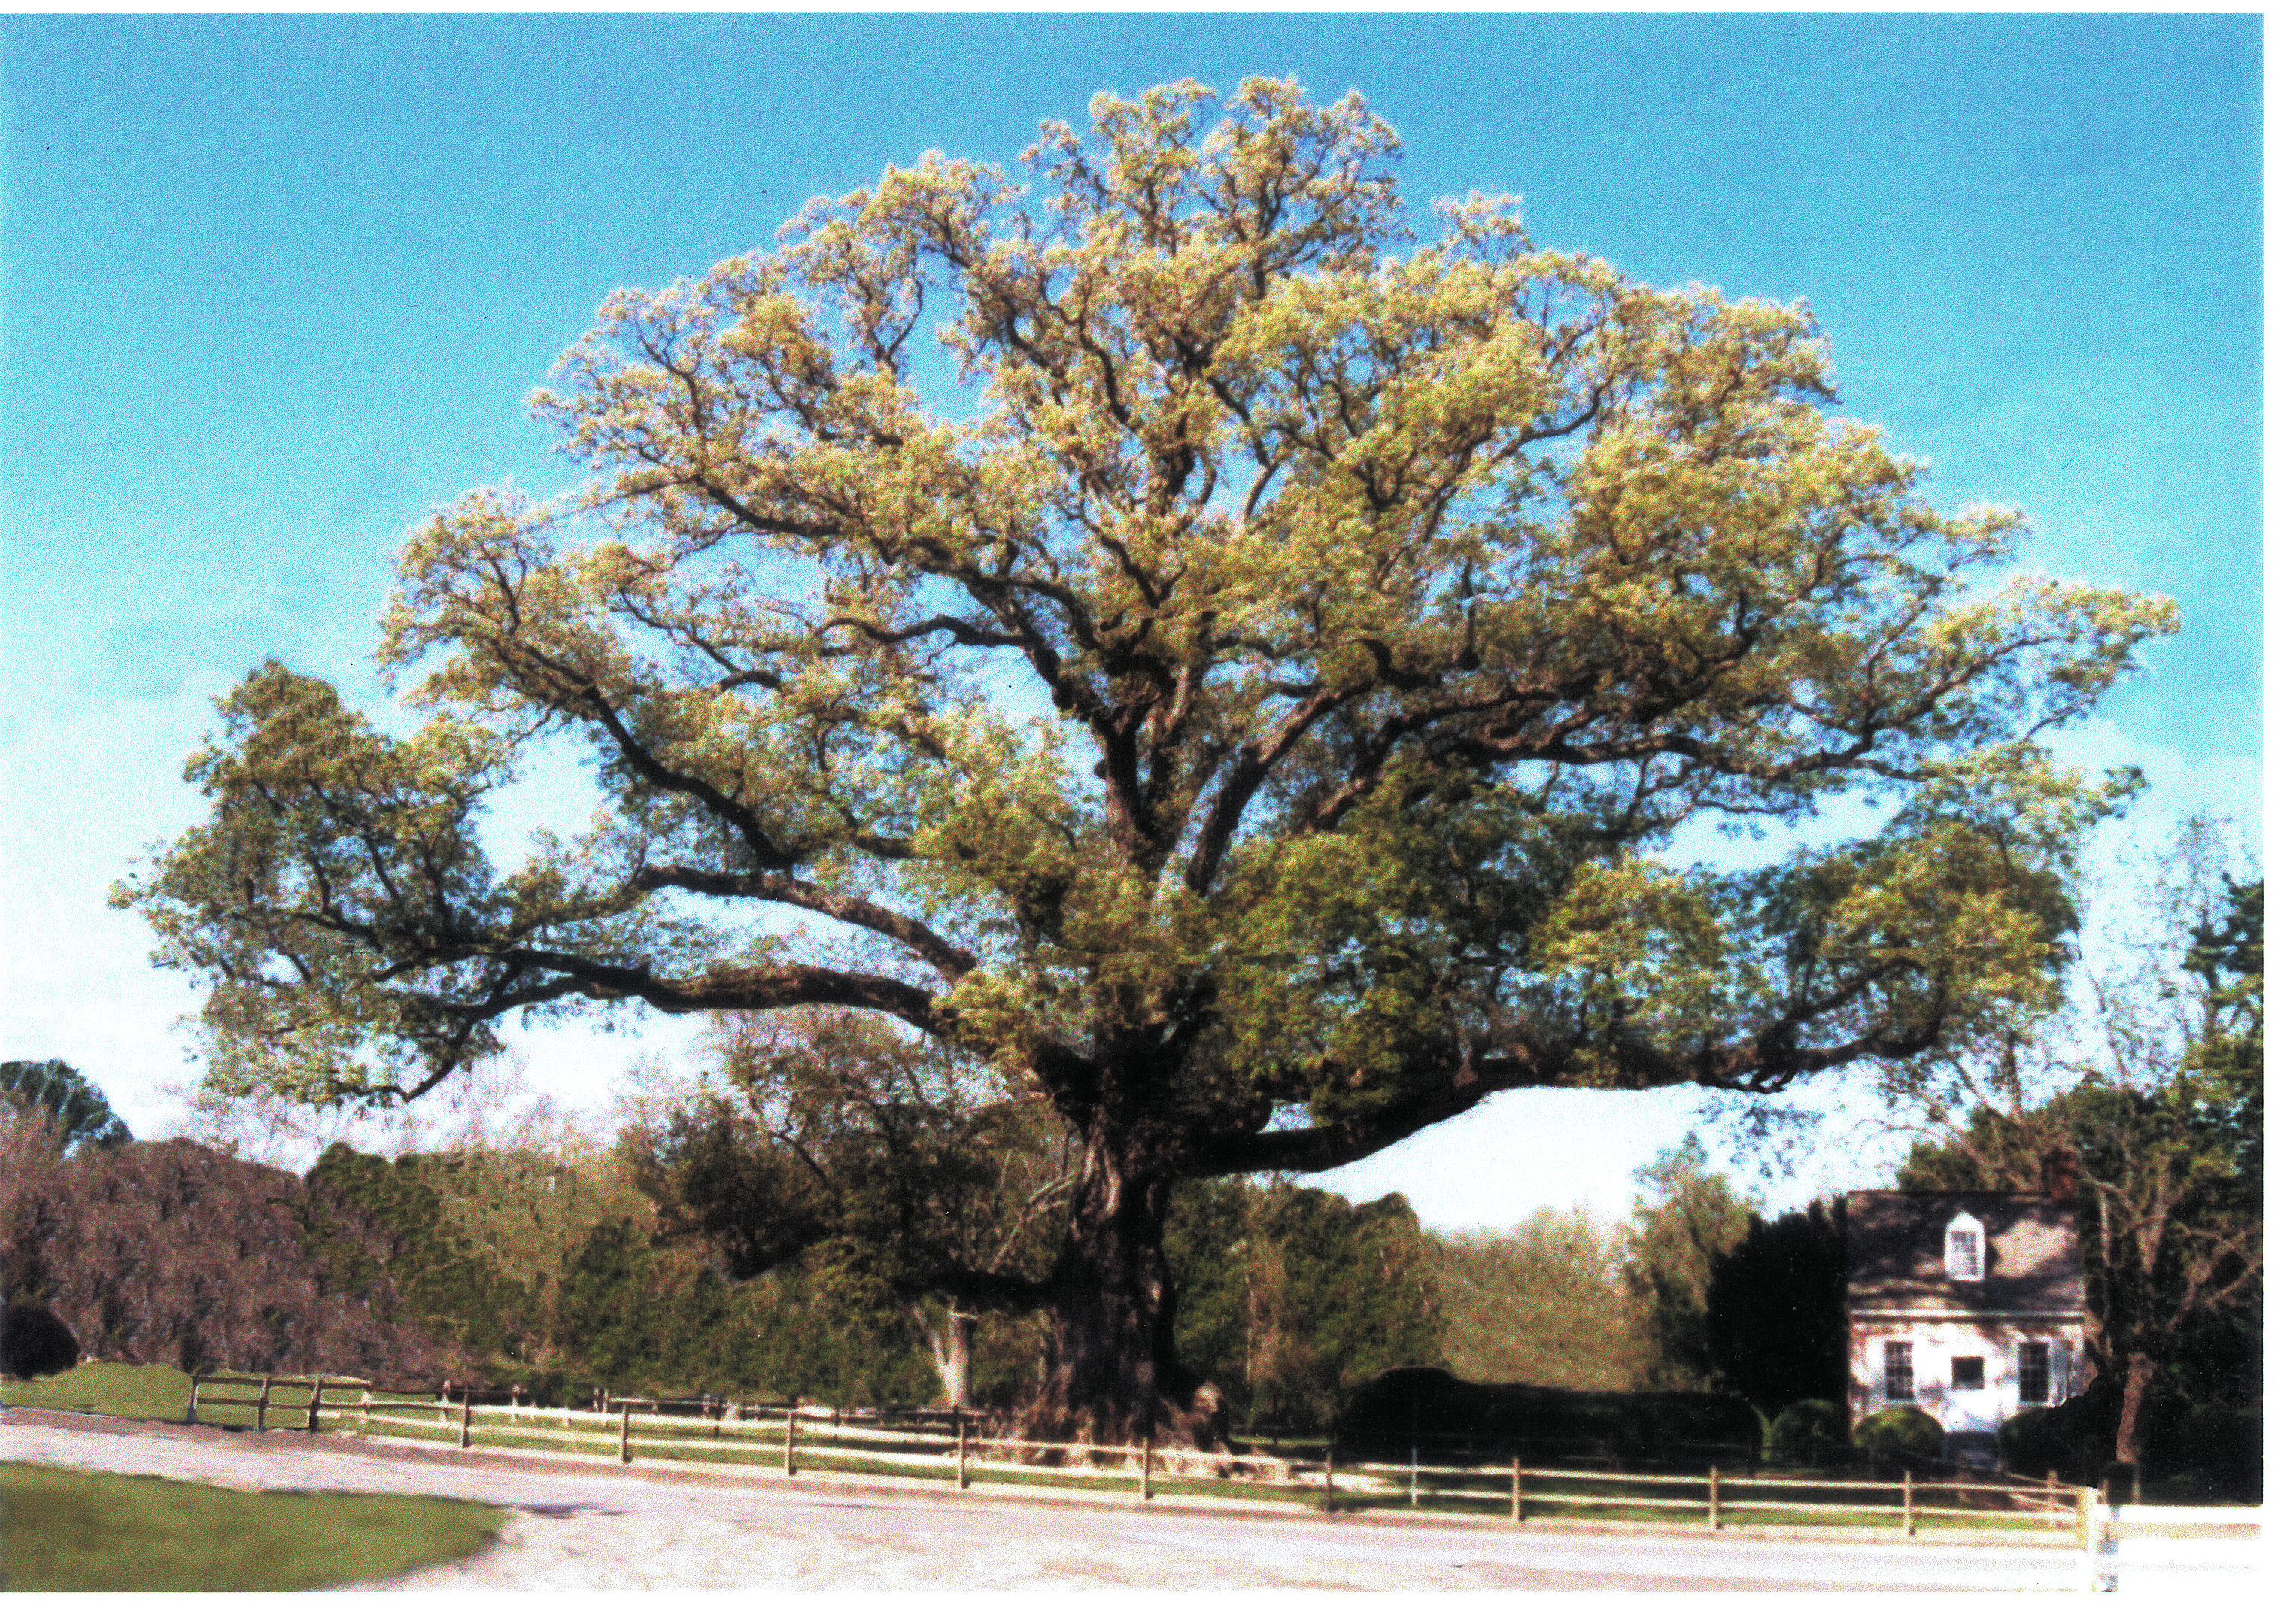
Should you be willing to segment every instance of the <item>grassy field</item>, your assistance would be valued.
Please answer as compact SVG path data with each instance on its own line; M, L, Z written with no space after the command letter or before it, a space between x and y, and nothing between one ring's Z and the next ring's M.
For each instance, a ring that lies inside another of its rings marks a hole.
M40 1380L0 1383L0 1402L11 1406L100 1413L136 1419L184 1419L190 1397L191 1379L182 1371L165 1367L100 1362L83 1364L65 1373Z
M0 1383L0 1402L11 1406L98 1413L124 1418L184 1422L191 1396L191 1378L180 1370L160 1365L141 1366L97 1361L43 1380ZM283 1376L273 1390L273 1408L266 1422L275 1427L299 1423L299 1411L308 1402L308 1389ZM203 1404L199 1414L201 1424L229 1427L253 1427L258 1417L254 1408ZM329 1403L357 1401L357 1391L329 1387L324 1399ZM232 1396L253 1396L254 1387L221 1388Z
M0 1465L0 1589L13 1591L243 1591L307 1590L375 1579L468 1555L491 1539L509 1516L498 1508L450 1499L362 1494L236 1491L191 1482L23 1465Z

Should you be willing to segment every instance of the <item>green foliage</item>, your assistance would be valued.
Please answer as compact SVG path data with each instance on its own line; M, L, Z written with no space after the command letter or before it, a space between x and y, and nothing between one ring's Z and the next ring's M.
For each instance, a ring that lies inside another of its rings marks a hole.
M1438 1236L1436 1265L1444 1324L1443 1359L1453 1374L1467 1381L1510 1382L1594 1391L1624 1391L1637 1385L1655 1363L1646 1309L1630 1282L1630 1244L1624 1230L1599 1223L1581 1209L1565 1212L1546 1208L1504 1235L1465 1234Z
M1737 1195L1723 1175L1707 1171L1707 1154L1697 1135L1692 1134L1635 1175L1642 1193L1636 1206L1630 1277L1642 1297L1657 1354L1644 1383L1660 1391L1701 1391L1718 1383L1721 1375L1708 1323L1709 1293L1718 1265L1742 1242L1754 1220L1751 1203Z
M993 1069L856 1013L808 1013L780 1018L721 1017L713 1039L716 1064L696 1087L658 1100L621 1135L617 1153L660 1213L659 1239L705 1247L731 1280L803 1265L812 1287L848 1314L874 1313L883 1345L905 1324L933 1354L946 1400L971 1404L977 1366L985 1389L1010 1391L1025 1326L997 1316L1023 1281L1046 1271L1056 1251L1056 1213L1072 1186L1071 1146L1039 1104L1017 1097Z
M2070 1483L2094 1484L2112 1463L2120 1394L2108 1389L2104 1392L2081 1397L2053 1407L2030 1408L2016 1414L2001 1426L1997 1451L2004 1465L2014 1473L2039 1478L2053 1473Z
M1721 1379L1766 1413L1777 1414L1800 1398L1841 1400L1847 1386L1847 1255L1842 1200L1829 1204L1814 1202L1804 1211L1751 1219L1743 1239L1715 1263L1707 1298L1706 1323L1710 1354Z
M1535 1457L1542 1454L1611 1458L1680 1458L1688 1453L1703 1463L1723 1447L1751 1452L1759 1442L1760 1419L1742 1400L1709 1393L1579 1391L1520 1384L1462 1382L1439 1368L1401 1368L1385 1373L1351 1398L1335 1430L1339 1441L1357 1455L1403 1457L1410 1448L1472 1442L1486 1452L1517 1447Z
M371 1494L235 1491L205 1484L22 1464L0 1464L0 1588L11 1591L236 1592L309 1590L383 1578L464 1556L493 1539L510 1515L504 1510L453 1499Z
M41 1111L56 1125L61 1142L68 1151L86 1143L107 1147L126 1143L132 1137L126 1123L113 1112L102 1091L76 1070L57 1058L40 1061L16 1060L0 1063L0 1102L21 1115Z
M443 1159L413 1156L390 1161L355 1152L340 1142L323 1153L308 1177L316 1189L306 1220L310 1246L327 1257L341 1288L371 1303L380 1303L389 1317L406 1318L478 1359L515 1354L536 1328L538 1289L505 1277L463 1237L448 1233L439 1191L425 1179L438 1174Z
M1944 1432L1939 1422L1918 1408L1903 1405L1886 1408L1860 1421L1851 1433L1851 1442L1878 1467L1892 1474L1934 1465L1943 1457Z
M1849 1446L1847 1403L1839 1397L1828 1399L1806 1399L1778 1408L1765 1428L1764 1455L1773 1461L1806 1464L1817 1461L1830 1451Z
M731 1285L692 1246L656 1246L627 1220L600 1224L567 1267L556 1317L559 1351L586 1377L609 1382L616 1391L684 1394L704 1391L753 1397L802 1396L842 1405L924 1402L934 1395L935 1375L897 1309L845 1301L834 1276L805 1265Z
M1281 1181L1266 1186L1234 1180L1193 1181L1177 1190L1166 1237L1172 1273L1180 1291L1177 1342L1180 1357L1221 1386L1235 1423L1305 1429L1328 1424L1349 1392L1386 1369L1437 1358L1443 1334L1435 1252L1401 1195L1354 1206L1335 1194Z

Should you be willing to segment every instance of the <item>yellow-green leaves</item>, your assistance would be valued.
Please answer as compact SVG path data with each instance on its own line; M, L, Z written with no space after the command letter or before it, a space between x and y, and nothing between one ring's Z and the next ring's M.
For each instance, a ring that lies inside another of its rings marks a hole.
M2176 616L2166 600L1997 574L2023 527L2011 510L1937 511L1880 431L1836 412L1825 337L1808 308L1638 285L1606 262L1537 245L1504 199L1446 203L1431 240L1405 231L1392 135L1355 96L1318 107L1293 82L1251 78L1224 100L1193 83L1095 102L1086 130L1047 123L1014 178L931 152L693 281L612 296L533 406L592 480L548 504L486 490L448 505L406 538L381 653L435 724L394 745L283 671L249 684L228 743L201 761L218 809L137 893L181 964L217 981L218 1034L262 1047L297 1088L359 1088L351 1057L450 1069L510 1010L636 1000L673 1010L813 1006L883 1011L1031 1078L1072 1121L1157 1125L1163 1150L1275 1167L1346 1161L1500 1088L1538 1082L1774 1084L1815 1068L1936 1043L1993 1002L2046 994L2067 918L2054 879L2113 791L2046 764L2035 735L2083 715ZM469 820L526 744L566 734L589 746L612 819L499 878L475 855ZM1705 817L1798 825L1842 795L1895 810L1869 838L1735 878L1676 863L1676 830ZM1275 1105L1306 1110L1321 1138L1275 1145L1259 1131Z

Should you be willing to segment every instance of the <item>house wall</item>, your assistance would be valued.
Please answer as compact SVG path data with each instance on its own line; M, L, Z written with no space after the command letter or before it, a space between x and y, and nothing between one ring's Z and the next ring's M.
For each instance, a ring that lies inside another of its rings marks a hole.
M2019 1343L2030 1341L2052 1342L2051 1401L2061 1402L2086 1388L2089 1372L2083 1353L2083 1322L2079 1318L1989 1318L1940 1315L1935 1318L1866 1316L1850 1314L1848 1404L1851 1425L1892 1404L1884 1400L1884 1341L1910 1341L1913 1344L1914 1405L1936 1418L1948 1434L1989 1434L2027 1405L2020 1403ZM1985 1387L1973 1392L1950 1389L1952 1359L1972 1354L1985 1358Z

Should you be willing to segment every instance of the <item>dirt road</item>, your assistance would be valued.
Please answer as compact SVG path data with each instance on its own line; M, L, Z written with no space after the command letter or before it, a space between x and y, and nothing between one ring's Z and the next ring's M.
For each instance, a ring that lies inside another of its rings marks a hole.
M771 1476L699 1481L681 1471L609 1466L446 1449L394 1449L277 1431L263 1436L17 1409L0 1413L0 1457L213 1482L242 1487L414 1493L478 1499L515 1513L496 1543L464 1562L371 1584L376 1589L929 1588L941 1590L1103 1587L1155 1590L1219 1588L1613 1589L2054 1589L2071 1586L2075 1565L2070 1547L1516 1528L1486 1522L1416 1523L1210 1513L1168 1504L1041 1502L985 1491L929 1493Z

